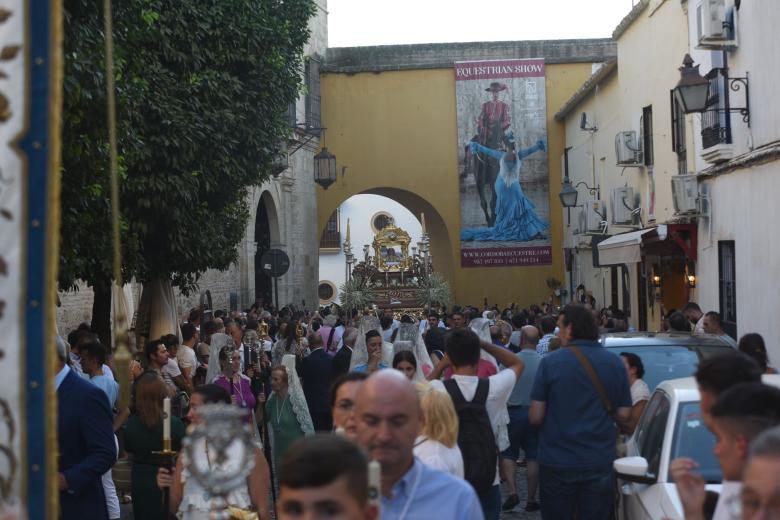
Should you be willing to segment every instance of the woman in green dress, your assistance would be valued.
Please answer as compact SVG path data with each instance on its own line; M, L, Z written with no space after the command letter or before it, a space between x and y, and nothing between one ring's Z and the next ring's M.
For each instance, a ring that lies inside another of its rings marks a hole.
M132 460L132 486L133 518L148 520L167 520L168 516L164 514L162 496L156 481L158 466L153 452L163 450L163 399L168 396L168 389L163 380L156 373L146 373L137 380L135 401L136 414L129 419L125 431L125 448ZM171 438L173 451L180 451L182 439L185 433L184 424L176 417L171 417Z
M282 364L271 370L271 387L273 391L266 403L264 409L264 417L269 433L273 455L273 465L275 470L280 460L291 444L296 440L304 436L313 435L314 430L306 401L295 368L295 355L284 355Z

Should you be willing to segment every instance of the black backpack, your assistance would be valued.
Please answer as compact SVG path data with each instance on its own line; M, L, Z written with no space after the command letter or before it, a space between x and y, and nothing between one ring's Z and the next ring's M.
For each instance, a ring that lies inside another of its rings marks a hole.
M489 379L479 379L474 397L471 402L466 401L455 379L444 380L445 387L452 398L459 422L458 445L461 451L464 463L465 478L474 488L479 496L488 492L493 485L496 473L497 455L497 448L495 438L487 411L486 404L489 391Z

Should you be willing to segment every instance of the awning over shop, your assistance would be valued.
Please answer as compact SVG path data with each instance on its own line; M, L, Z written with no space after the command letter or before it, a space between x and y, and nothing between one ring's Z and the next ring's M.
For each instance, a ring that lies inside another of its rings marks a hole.
M667 235L667 225L660 225L658 226L616 235L604 240L598 244L599 256L599 261L600 265L617 265L629 263L637 263L641 261L643 243L647 243L648 240L656 241L661 240L665 240Z

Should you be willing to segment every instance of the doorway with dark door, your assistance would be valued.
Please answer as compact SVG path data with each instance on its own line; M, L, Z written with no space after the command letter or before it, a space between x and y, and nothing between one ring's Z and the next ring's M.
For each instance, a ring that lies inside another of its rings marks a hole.
M257 210L255 222L255 240L257 247L255 257L255 301L261 301L265 304L270 304L273 300L271 277L263 272L261 260L263 254L271 248L271 228L268 210L266 203L266 197L261 197Z

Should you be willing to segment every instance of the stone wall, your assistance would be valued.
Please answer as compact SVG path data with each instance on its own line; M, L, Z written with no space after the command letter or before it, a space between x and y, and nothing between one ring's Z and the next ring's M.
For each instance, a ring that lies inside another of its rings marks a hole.
M234 263L227 271L207 270L201 277L198 290L193 291L190 295L185 296L178 290L174 289L176 300L176 311L179 318L185 317L189 310L199 305L202 292L208 290L211 295L213 309L229 309L230 293L235 292L238 296L239 309L242 310L252 304L245 305L241 298L241 287L238 268ZM94 296L92 289L83 282L79 282L77 290L58 293L60 304L57 311L57 324L59 333L65 335L77 327L80 323L91 321L92 308ZM142 284L134 282L125 285L125 295L130 313L134 314L140 300Z
M616 43L611 39L581 39L491 42L471 42L331 48L327 49L327 58L323 73L341 73L376 72L404 70L452 68L456 61L464 61L511 58L516 59L545 57L546 64L599 63L616 57Z

